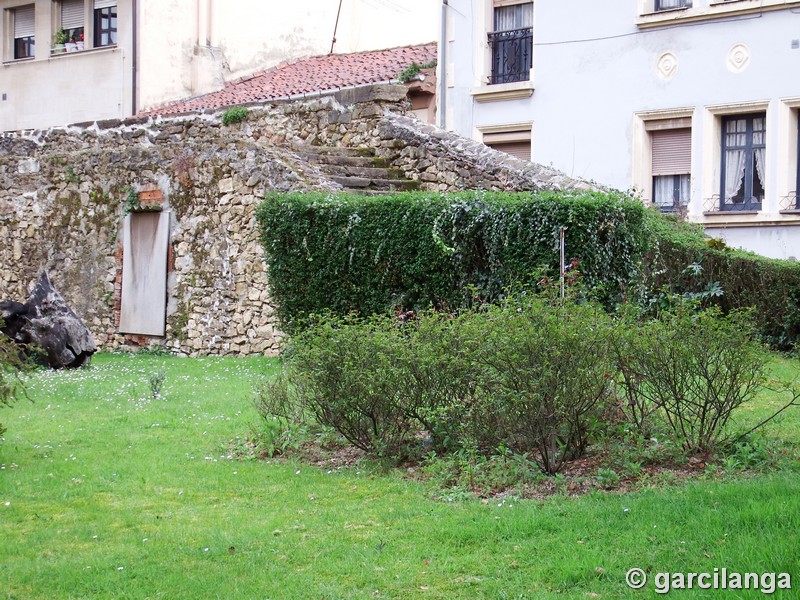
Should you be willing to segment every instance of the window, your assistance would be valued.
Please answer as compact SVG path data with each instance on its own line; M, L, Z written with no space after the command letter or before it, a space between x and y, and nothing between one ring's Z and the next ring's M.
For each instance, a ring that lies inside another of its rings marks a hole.
M651 131L653 189L652 197L655 204L663 211L667 212L676 210L687 205L690 198L691 146L691 128L677 128Z
M729 116L722 118L722 156L720 194L722 210L759 210L764 199L765 141L766 113Z
M13 54L13 59L21 59L34 57L35 51L35 18L34 5L12 9L11 13L13 24L14 39Z
M800 114L798 114L797 149L797 173L795 183L794 197L795 203L794 201L795 206L792 208L800 209L800 198L797 197L800 196Z
M494 31L488 34L489 42L492 53L492 61L491 84L497 84L529 80L532 63L532 43L533 3L528 3L494 7Z
M483 138L483 143L492 148L523 160L531 161L531 144L532 136L531 123L518 123L520 124L509 125L493 126L482 128Z
M94 0L94 47L100 47L114 45L117 43L117 5L116 0Z
M57 32L57 42L59 33L63 32L61 38L66 46L67 51L83 50L85 41L84 38L84 0L62 0L61 5L61 27L59 32Z
M654 0L654 11L660 11L684 8L691 7L691 0Z

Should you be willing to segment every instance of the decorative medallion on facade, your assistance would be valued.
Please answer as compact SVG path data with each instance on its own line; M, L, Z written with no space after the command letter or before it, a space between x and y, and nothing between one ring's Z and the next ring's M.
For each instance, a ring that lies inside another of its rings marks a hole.
M678 61L676 55L671 52L666 52L660 55L656 63L656 69L659 77L664 80L669 80L673 78L677 72L678 66Z
M749 65L750 59L750 49L744 44L735 44L729 51L727 58L727 66L729 70L735 73L741 72Z

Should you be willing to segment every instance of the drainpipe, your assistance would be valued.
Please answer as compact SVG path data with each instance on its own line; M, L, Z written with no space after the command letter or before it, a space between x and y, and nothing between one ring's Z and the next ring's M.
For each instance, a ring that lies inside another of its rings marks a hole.
M441 129L446 129L446 103L447 81L446 82L447 55L446 51L447 47L447 14L448 0L443 0L441 12L441 28L439 46L439 53L440 57L439 64L439 103L438 124Z
M131 4L132 16L132 77L131 106L131 114L134 115L137 113L137 78L138 63L137 59L138 55L138 23L137 19L138 9L138 4L137 0L132 0Z

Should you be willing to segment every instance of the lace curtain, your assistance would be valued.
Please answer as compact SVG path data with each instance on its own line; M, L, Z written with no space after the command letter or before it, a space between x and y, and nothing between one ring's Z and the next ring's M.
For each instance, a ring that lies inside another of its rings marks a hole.
M747 122L744 118L728 121L726 128L726 145L727 149L725 153L725 201L732 202L742 188L746 164L746 126Z
M759 180L763 187L765 180L764 176L765 154L765 127L763 118L756 118L753 122L753 142L755 158L755 166Z

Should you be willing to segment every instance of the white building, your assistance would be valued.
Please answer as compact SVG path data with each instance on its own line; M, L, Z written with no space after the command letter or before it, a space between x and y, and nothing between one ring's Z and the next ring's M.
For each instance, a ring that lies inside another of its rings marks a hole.
M685 210L690 219L704 224L710 234L725 238L728 243L774 257L800 257L798 114L800 107L800 1L771 0L447 0L446 35L440 46L447 94L444 101L447 128L505 150L557 168L573 176L591 179L621 189L635 189L646 202L654 202L666 210Z
M126 117L153 106L218 90L227 82L286 60L332 52L345 53L427 43L439 38L440 4L435 0L296 0L287 4L258 0L0 0L2 19L0 26L0 131L45 127L91 120Z

